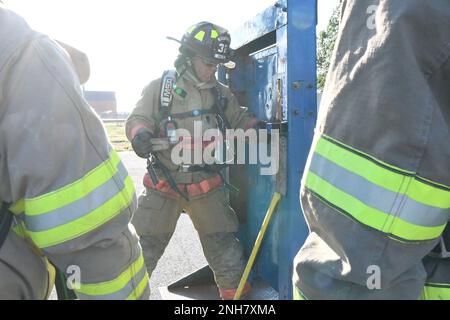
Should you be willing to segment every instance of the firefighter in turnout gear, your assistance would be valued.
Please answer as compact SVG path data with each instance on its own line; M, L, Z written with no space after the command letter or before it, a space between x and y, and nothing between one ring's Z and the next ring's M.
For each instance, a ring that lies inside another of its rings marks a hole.
M0 299L45 299L53 287L54 266L68 277L78 299L149 299L148 277L137 235L130 221L136 206L136 200L133 183L117 154L109 144L102 124L83 97L80 86L80 78L87 80L88 68L82 54L72 48L67 51L48 37L32 30L23 19L0 4L0 174L1 178L0 195L2 202L0 214ZM73 65L84 65L83 70L75 71ZM75 55L82 59L76 62L69 59Z
M446 0L423 1L419 0L397 1L393 0L343 1L342 21L322 101L315 137L303 178L300 197L303 210L311 232L294 261L294 294L299 299L450 299L449 229L448 224L450 207L450 2Z
M171 75L168 71L162 77L151 82L143 91L142 96L126 123L127 136L138 156L146 158L153 152L151 138L166 137L174 144L183 139L183 145L189 151L204 150L211 141L186 141L185 137L176 136L177 129L184 129L193 137L195 125L201 123L203 132L211 128L219 128L223 133L225 129L250 129L260 122L242 107L228 88L217 81L215 77L218 64L229 64L231 54L229 33L225 29L208 22L201 22L188 29L180 42L179 55L175 63L176 70ZM138 202L138 208L134 215L133 222L140 237L149 274L154 270L174 231L180 214L183 210L189 215L199 235L205 256L214 274L221 298L230 300L234 295L245 266L242 246L235 237L235 233L238 229L238 221L235 213L228 203L223 174L203 164L194 166L176 164L171 158L171 149L153 153L158 158L151 172L144 177L145 189ZM250 285L246 284L246 292L250 291Z

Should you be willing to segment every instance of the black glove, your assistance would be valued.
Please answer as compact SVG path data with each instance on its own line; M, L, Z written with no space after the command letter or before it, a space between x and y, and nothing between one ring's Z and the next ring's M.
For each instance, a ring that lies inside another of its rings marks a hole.
M138 156L145 159L149 158L150 154L151 152L152 154L152 144L151 140L153 137L153 135L148 129L144 128L140 128L132 140L131 144L133 149Z

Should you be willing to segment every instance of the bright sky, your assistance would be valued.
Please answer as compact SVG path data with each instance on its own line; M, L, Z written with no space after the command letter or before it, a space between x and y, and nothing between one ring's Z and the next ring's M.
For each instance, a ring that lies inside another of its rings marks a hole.
M129 0L125 1L111 0L2 0L6 5L23 16L33 28L78 48L88 54L91 66L91 78L84 87L88 90L116 91L119 111L131 111L139 97L143 87L152 80L160 76L164 70L171 68L177 55L178 44L165 38L171 36L179 39L190 25L206 20L224 27L231 31L236 29L246 21L276 2L275 0L165 0L161 1L149 0ZM333 9L340 0L319 0L319 21L318 30L325 29Z

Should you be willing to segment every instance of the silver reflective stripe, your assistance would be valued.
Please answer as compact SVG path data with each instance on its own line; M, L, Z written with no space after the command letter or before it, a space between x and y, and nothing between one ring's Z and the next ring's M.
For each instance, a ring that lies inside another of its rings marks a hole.
M118 163L118 172L108 181L84 197L70 204L47 213L35 216L20 215L24 219L27 230L33 232L39 232L51 229L71 222L88 214L122 191L125 187L124 182L128 175L127 171L121 162Z
M418 202L402 194L392 192L370 182L364 178L339 166L318 154L316 152L311 163L310 171L333 185L339 189L371 207L387 214L401 219L412 224L427 227L438 227L446 224L450 213L450 209L443 209L426 205Z
M123 300L127 299L138 286L143 279L146 275L146 269L145 264L143 266L137 274L120 290L111 294L105 295L88 295L82 294L77 292L78 298L85 300Z

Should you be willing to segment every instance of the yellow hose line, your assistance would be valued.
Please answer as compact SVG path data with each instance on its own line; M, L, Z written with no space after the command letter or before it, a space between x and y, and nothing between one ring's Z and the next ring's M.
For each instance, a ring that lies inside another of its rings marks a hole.
M263 222L252 250L250 257L248 261L242 277L240 281L239 285L233 300L240 300L244 286L247 281L249 275L252 268L263 239L268 226L276 207L281 198L281 193L275 192Z

